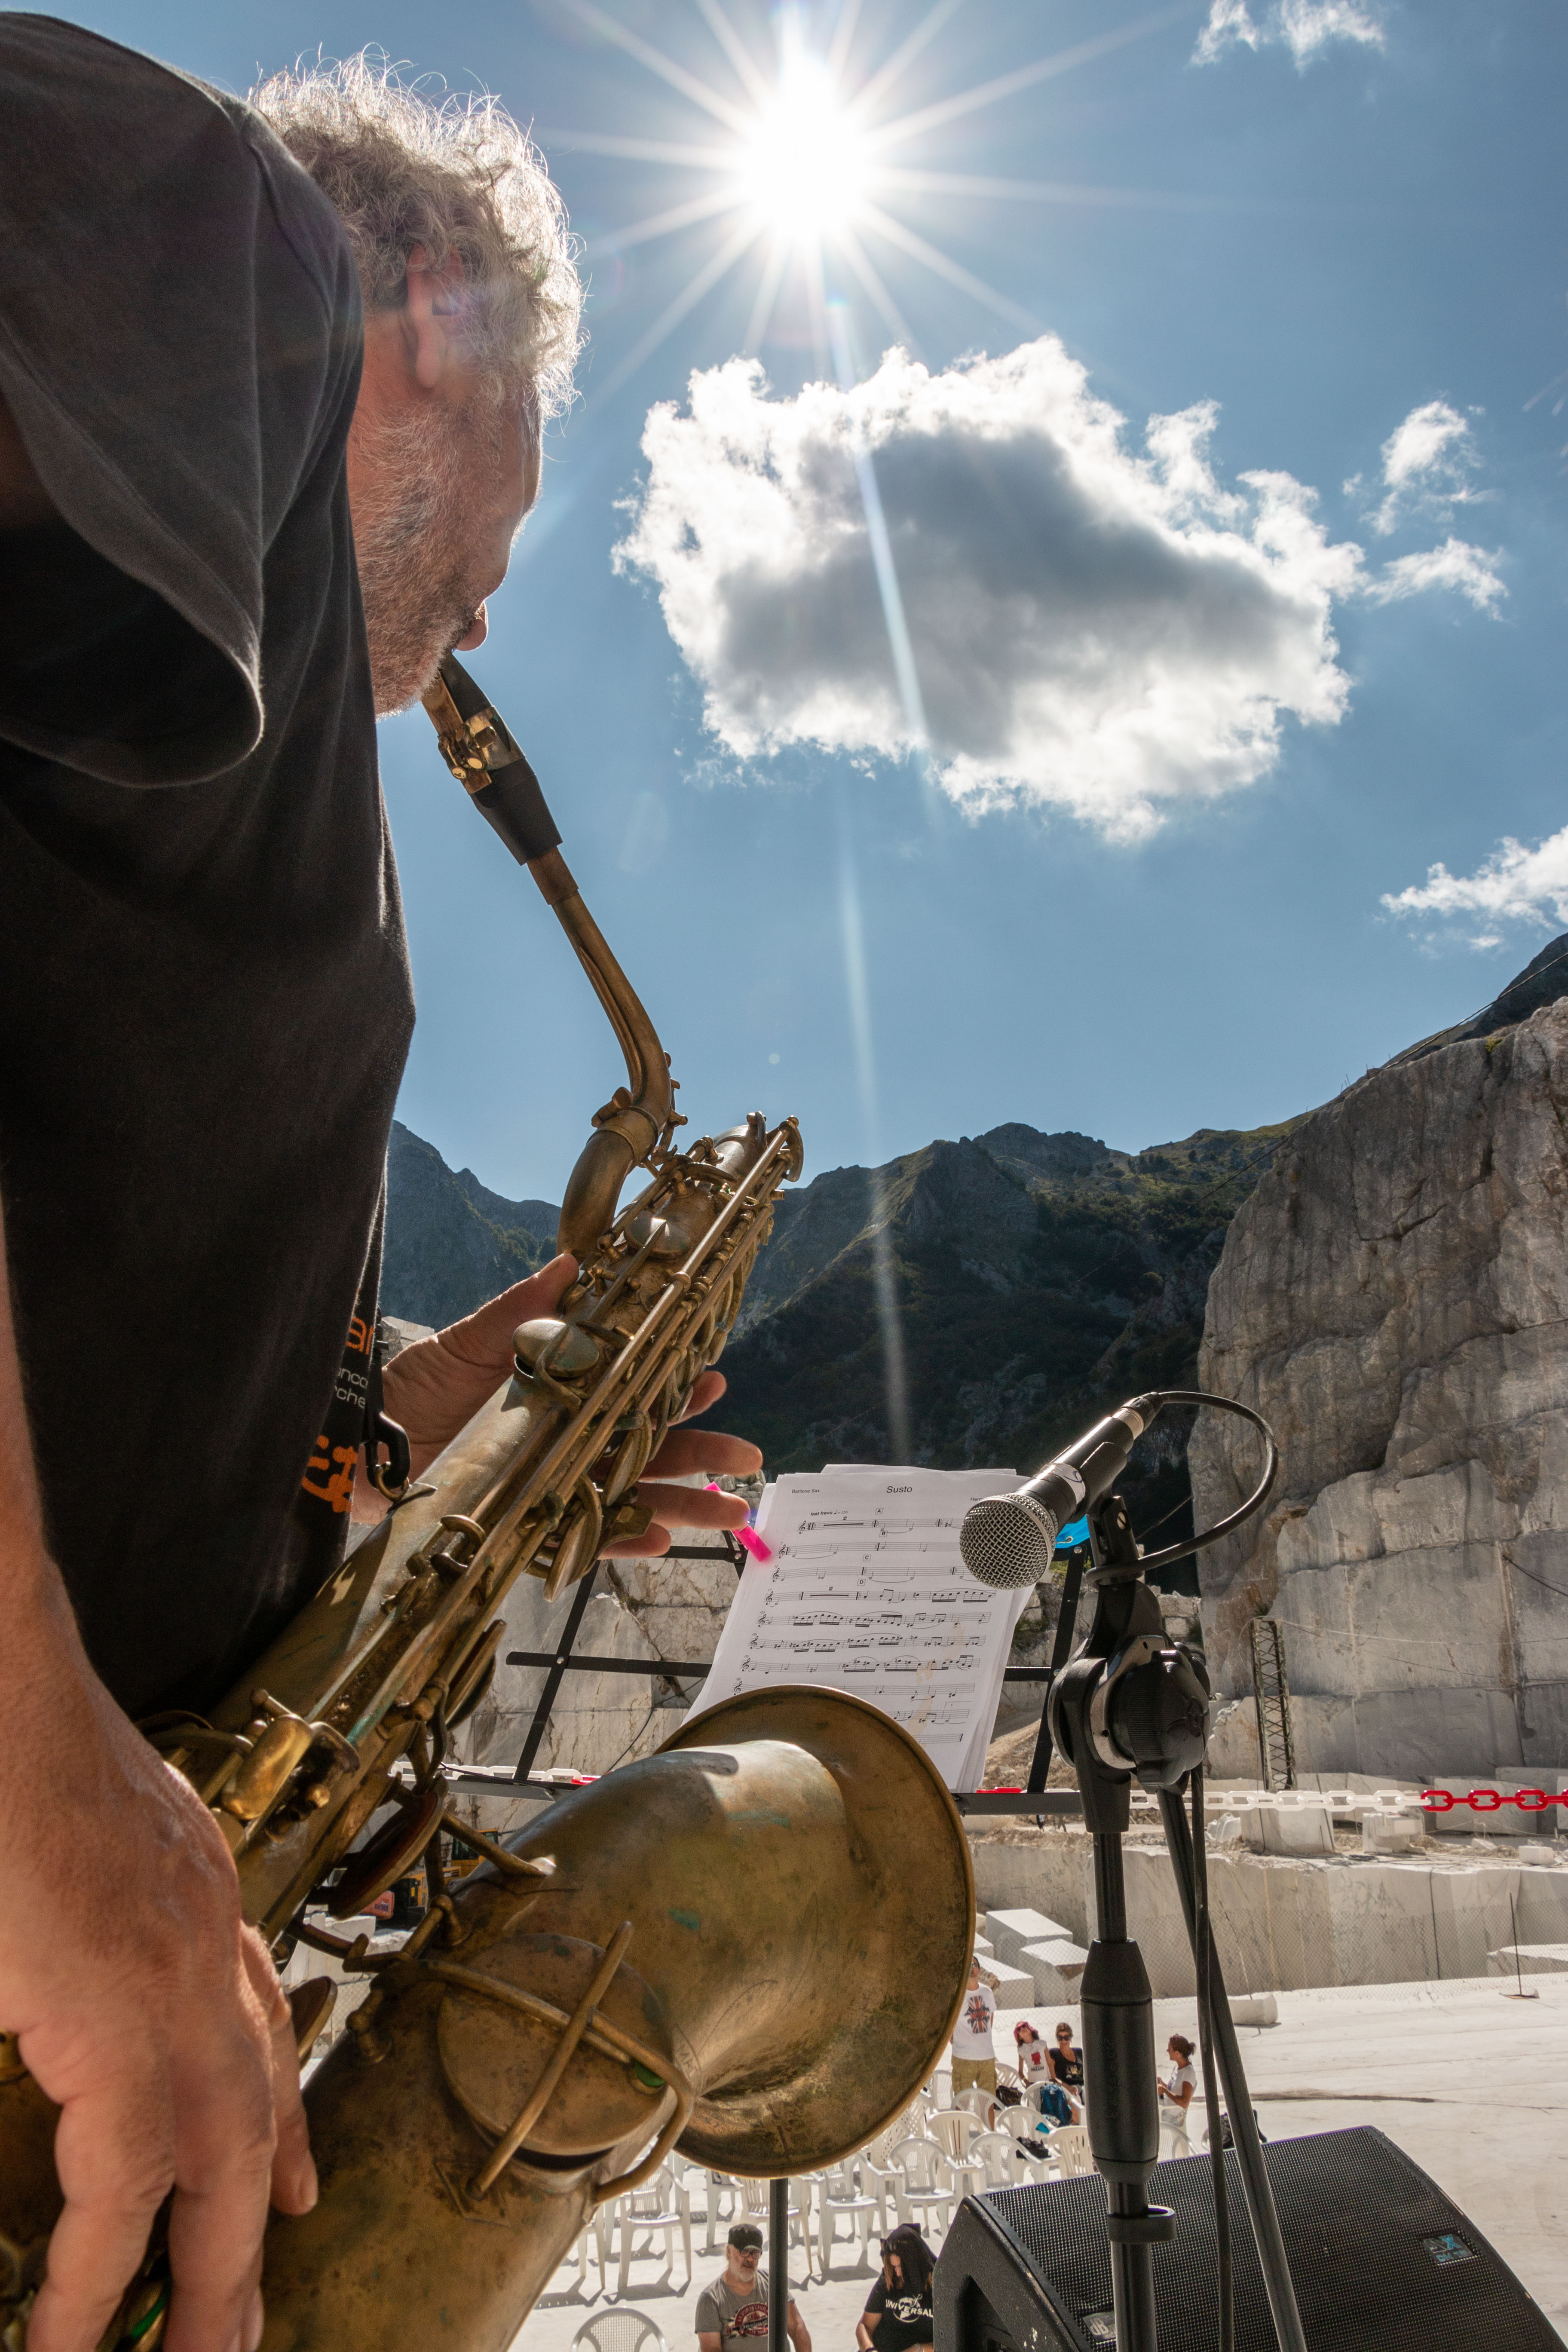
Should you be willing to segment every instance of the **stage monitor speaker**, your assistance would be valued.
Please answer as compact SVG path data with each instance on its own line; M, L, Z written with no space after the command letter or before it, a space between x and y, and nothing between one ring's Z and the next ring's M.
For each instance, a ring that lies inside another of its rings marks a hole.
M1522 2285L1468 2220L1415 2163L1376 2128L1363 2127L1272 2142L1265 2151L1310 2352L1563 2352L1563 2341ZM1095 2174L1025 2184L963 2200L942 2251L934 2279L934 2352L1110 2352L1115 2342L1103 2181ZM1152 2174L1149 2201L1174 2209L1176 2237L1152 2250L1161 2352L1214 2352L1217 2336L1212 2168L1208 2154L1161 2163ZM1237 2352L1278 2352L1234 2153L1226 2156L1234 2255Z

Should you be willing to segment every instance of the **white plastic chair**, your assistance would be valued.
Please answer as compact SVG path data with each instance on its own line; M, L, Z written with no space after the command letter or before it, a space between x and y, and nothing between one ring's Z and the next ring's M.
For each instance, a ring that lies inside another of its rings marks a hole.
M665 2338L654 2319L645 2312L631 2306L622 2306L595 2315L584 2322L572 2339L572 2352L668 2352Z
M810 2194L812 2186L821 2176L806 2175L789 2178L786 2207L788 2244L800 2244L805 2250L807 2278L811 2273L810 2219ZM764 2239L764 2267L771 2262L769 2182L739 2178L735 2184L740 2200L735 2217L752 2221L761 2229Z
M869 2193L857 2185L853 2160L825 2170L819 2183L816 2215L818 2256L824 2284L829 2277L831 2252L837 2241L837 2218L847 2216L856 2230L862 2263L869 2263L868 2244L871 2217L879 2216L879 2234L886 2234L884 2200L880 2195Z
M980 2173L982 2191L1010 2186L1031 2177L1026 2159L1020 2151L1014 2135L1000 2128L994 2132L980 2134L972 2139L965 2153L964 2168Z
M982 2111L979 2115L968 2104L971 2094L960 2094L961 2104L951 2109L938 2111L929 2119L929 2133L943 2148L954 2201L971 2193L977 2193L984 2185L981 2171L967 2161L968 2146L988 2125L990 2104L987 2095L981 2093Z
M707 2171L701 2176L705 2206L704 2252L710 2255L717 2251L716 2233L721 2226L726 2228L731 2221L741 2218L740 2184L733 2177L721 2172ZM693 2176L688 2175L689 2188Z
M1047 2150L1062 2178L1087 2175L1095 2170L1087 2126L1065 2126L1057 2127L1049 2136Z
M572 2249L577 2263L577 2289L580 2294L586 2290L588 2280L589 2246L591 2240L595 2240L601 2284L604 2279L605 2259L604 2231L601 2213L594 2215L584 2225Z
M897 2220L896 2190L900 2177L889 2161L888 2148L902 2134L882 2133L859 2152L857 2164L861 2189L876 2200L879 2216L878 2226L879 2235L886 2237L891 2225L889 2218L889 2204Z
M910 2137L900 2141L889 2151L889 2164L894 2174L894 2195L900 2221L923 2223L924 2217L939 2218L944 2234L950 2221L952 2196L944 2151L937 2140Z
M929 2120L929 2135L940 2143L951 2163L963 2158L971 2140L977 2136L981 2126L981 2120L971 2107L963 2105L934 2112ZM967 2100L971 2094L963 2094L962 2097Z
M664 2235L668 2269L673 2273L674 2241L678 2231L682 2241L686 2269L686 2288L689 2288L693 2273L689 2201L684 2184L677 2181L672 2167L666 2166L641 2188L624 2196L617 2201L620 2239L618 2296L625 2297L628 2289L637 2237Z

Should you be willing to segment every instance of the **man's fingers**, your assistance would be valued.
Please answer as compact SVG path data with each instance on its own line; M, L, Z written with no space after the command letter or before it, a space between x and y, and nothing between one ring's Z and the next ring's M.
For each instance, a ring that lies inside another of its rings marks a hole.
M752 1476L762 1467L763 1456L758 1447L741 1438L717 1433L680 1428L668 1433L648 1467L646 1476L673 1478L701 1471L711 1476L724 1475Z
M267 2016L269 2034L276 2145L271 2169L271 2202L278 2210L293 2214L310 2212L317 2200L317 2178L309 2146L308 2126L301 2096L300 2074L292 2015L268 1954L259 1936L247 1927L242 1937L247 1973Z
M519 1283L437 1335L437 1342L445 1351L468 1364L492 1370L497 1381L512 1361L511 1335L520 1322L551 1314L577 1274L577 1260L563 1252L534 1275Z
M145 2251L151 2223L174 2178L174 2162L166 2084L154 2078L117 2085L110 2094L83 2095L65 2105L56 2134L56 2168L67 2200L50 2239L47 2277L28 2322L28 2352L93 2352Z
M731 1529L745 1525L749 1514L744 1499L732 1494L685 1486L669 1486L640 1481L636 1491L638 1502L653 1510L655 1524L664 1528Z
M655 1523L639 1538L620 1539L601 1545L600 1558L628 1558L646 1559L661 1557L670 1549L671 1539L668 1528Z
M459 1321L401 1351L385 1369L384 1390L387 1411L409 1433L412 1470L417 1477L510 1371L513 1333L520 1322L552 1313L576 1273L576 1261L563 1253L541 1270Z
M724 1375L714 1369L709 1369L700 1373L695 1382L685 1412L680 1417L683 1422L700 1415L717 1402L726 1391L727 1382Z
M239 2343L258 2278L261 2243L268 2215L274 2152L272 2062L267 2008L250 1982L248 1964L234 1995L239 2014L221 2038L195 2038L179 2053L174 2083L176 2189L168 2227L174 2295L164 2352L210 2352Z

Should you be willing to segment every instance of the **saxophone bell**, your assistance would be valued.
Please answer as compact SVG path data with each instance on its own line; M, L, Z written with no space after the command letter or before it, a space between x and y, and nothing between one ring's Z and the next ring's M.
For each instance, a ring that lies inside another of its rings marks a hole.
M321 2198L308 2217L275 2217L266 2239L266 2352L380 2352L392 2337L502 2352L596 2206L642 2182L675 2150L702 2166L759 2179L798 2173L842 2159L900 2113L936 2063L962 2001L973 1931L973 1885L962 1823L935 1769L910 1735L868 1703L837 1693L782 1686L722 1703L687 1726L652 1757L552 1802L538 1825L507 1843L514 1857L555 1863L550 1878L525 1880L482 1865L416 1948L379 1972L357 2032L334 2044L306 2093Z

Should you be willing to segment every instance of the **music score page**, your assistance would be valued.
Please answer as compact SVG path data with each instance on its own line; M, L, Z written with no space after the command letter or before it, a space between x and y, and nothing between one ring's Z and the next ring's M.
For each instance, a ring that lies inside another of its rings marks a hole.
M1018 1486L1018 1474L1006 1468L952 1472L858 1465L784 1476L767 1489L757 1528L773 1552L768 1562L749 1559L721 1632L710 1675L688 1717L752 1688L791 1682L825 1685L863 1696L897 1719L921 1743L951 1790L973 1789L982 1780L1015 1626L1034 1589L1000 1592L978 1582L962 1564L959 1529L971 1502Z

